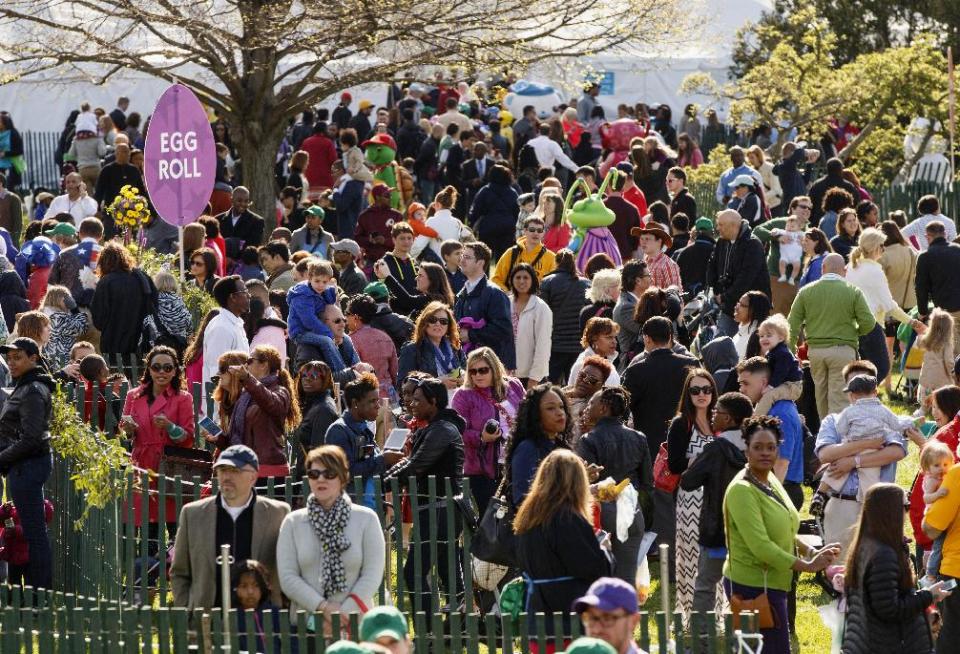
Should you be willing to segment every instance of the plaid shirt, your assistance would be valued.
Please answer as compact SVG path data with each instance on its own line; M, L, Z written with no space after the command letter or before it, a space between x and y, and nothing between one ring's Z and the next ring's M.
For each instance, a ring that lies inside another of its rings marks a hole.
M671 286L682 287L679 267L670 257L662 252L653 257L646 257L646 262L648 271L651 276L653 285L659 288L666 288Z

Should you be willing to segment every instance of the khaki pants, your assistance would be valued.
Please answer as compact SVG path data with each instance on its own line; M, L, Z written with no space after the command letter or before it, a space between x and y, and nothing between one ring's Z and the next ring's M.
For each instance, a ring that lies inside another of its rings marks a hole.
M756 405L754 411L754 415L767 415L775 402L782 400L790 400L795 402L800 399L803 389L803 381L797 381L795 382L785 382L779 386L770 388L768 392L764 393L760 400Z
M83 181L86 185L86 191L89 196L93 197L97 180L99 176L101 168L98 164L97 166L87 166L81 167L78 171Z
M852 347L843 345L815 348L809 348L808 355L811 373L815 386L815 395L818 414L822 419L831 413L838 413L849 404L843 390L845 383L842 373L843 368L857 358L857 351Z
M798 291L798 287L784 282L779 282L779 275L770 275L771 290L772 314L780 313L785 316L788 316L794 300Z
M825 506L823 521L823 535L825 544L834 543L840 543L841 551L837 561L843 561L854 534L855 528L858 522L862 506L860 502L831 497Z

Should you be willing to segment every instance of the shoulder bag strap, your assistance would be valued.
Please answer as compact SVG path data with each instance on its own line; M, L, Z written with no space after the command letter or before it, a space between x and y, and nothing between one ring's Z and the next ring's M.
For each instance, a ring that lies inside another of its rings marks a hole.
M902 309L905 303L906 299L911 287L910 278L913 274L915 266L916 260L916 255L910 252L910 263L908 275L902 299L899 306ZM952 374L948 374L948 377L952 376Z

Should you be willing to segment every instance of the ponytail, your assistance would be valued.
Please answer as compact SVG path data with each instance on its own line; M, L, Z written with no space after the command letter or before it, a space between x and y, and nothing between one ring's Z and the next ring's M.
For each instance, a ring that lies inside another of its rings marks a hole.
M863 250L860 246L856 246L852 251L850 255L850 263L853 268L857 268L864 257L865 256Z
M456 203L458 195L456 188L452 185L448 185L437 194L435 198L435 202L445 209L452 209Z

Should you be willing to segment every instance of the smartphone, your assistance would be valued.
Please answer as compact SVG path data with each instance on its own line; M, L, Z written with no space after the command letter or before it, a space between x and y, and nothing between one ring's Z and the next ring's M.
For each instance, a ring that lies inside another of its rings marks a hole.
M946 591L952 591L957 587L958 583L956 579L951 579L944 582L941 588Z
M212 436L218 437L223 433L221 428L209 416L203 416L198 422L199 427L201 428Z

